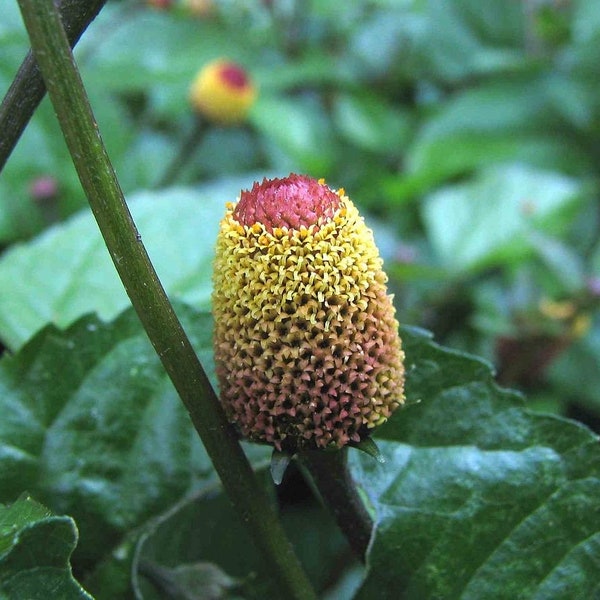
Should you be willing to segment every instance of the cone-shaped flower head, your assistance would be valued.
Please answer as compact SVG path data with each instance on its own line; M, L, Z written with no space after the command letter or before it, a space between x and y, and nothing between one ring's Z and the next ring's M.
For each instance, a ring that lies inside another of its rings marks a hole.
M192 84L190 91L190 99L193 109L210 121L223 125L233 125L244 121L257 96L256 88L249 78L245 70L237 64L224 60L216 60L206 65L197 75Z
M353 203L341 189L334 193L324 182L293 174L283 179L266 180L241 194L238 203L229 205L218 236L214 272L215 357L222 402L230 420L238 425L245 438L274 445L277 449L294 452L300 449L338 447L361 441L403 403L403 354L391 298L386 291L386 276L373 237Z

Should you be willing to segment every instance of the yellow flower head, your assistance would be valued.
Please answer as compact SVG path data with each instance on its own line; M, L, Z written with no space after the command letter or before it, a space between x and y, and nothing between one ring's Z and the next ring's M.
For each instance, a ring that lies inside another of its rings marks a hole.
M206 65L197 75L192 84L190 92L190 101L195 110L210 121L223 125L233 125L244 121L257 96L257 90L245 71L238 65L225 60L217 60Z
M230 420L251 440L273 444L277 449L294 452L303 448L339 448L349 443L358 443L369 435L372 428L382 423L404 402L403 385L404 378L403 355L391 298L386 291L387 280L372 233L342 189L334 192L322 182L304 176L292 175L282 179L265 180L248 191L243 191L238 203L229 205L218 236L214 272L215 357L222 402Z

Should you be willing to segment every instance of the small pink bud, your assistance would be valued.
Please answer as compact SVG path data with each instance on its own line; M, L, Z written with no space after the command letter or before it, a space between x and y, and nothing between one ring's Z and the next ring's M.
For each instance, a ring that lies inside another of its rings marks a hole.
M58 182L54 177L47 175L35 178L29 185L29 192L32 199L37 202L44 202L55 199L57 197L59 190Z

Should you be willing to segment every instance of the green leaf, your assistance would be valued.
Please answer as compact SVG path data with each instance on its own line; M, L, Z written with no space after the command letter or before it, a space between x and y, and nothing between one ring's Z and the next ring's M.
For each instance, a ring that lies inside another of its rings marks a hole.
M219 56L229 56L233 61L243 56L243 49L232 40L224 37L220 26L207 20L201 23L191 18L182 18L171 11L155 11L129 5L109 4L101 12L94 24L78 44L77 51L84 80L112 91L146 91L154 87L165 86L183 93L178 95L185 97L193 76L205 63Z
M598 358L600 354L600 323L597 318L590 331L585 336L574 343L551 365L548 375L548 379L557 395L567 401L571 401L578 405L582 406L593 415L600 416L600 371L598 367Z
M74 522L70 517L55 516L46 508L27 495L23 495L10 506L0 506L0 597L10 599L46 600L51 597L67 600L76 599L90 599L91 597L73 577L69 560L78 540L78 533Z
M161 569L201 563L211 565L214 572L220 572L227 580L235 581L242 586L244 598L278 597L271 585L260 556L238 516L222 493L215 487L191 496L155 520L152 528L140 540L136 554L133 582L137 594L147 600L162 598L169 583Z
M448 599L509 598L592 598L599 592L597 575L600 562L600 450L597 437L578 423L529 411L519 394L497 387L488 364L473 357L437 346L423 331L408 329L401 330L407 358L407 407L377 431L378 445L387 462L382 466L356 452L351 456L356 479L366 490L378 513L376 532L368 554L368 574L356 598Z
M472 76L502 72L517 68L522 65L524 57L522 42L526 25L524 12L520 6L513 4L507 4L501 0L459 0L452 2L427 2L425 11L426 17L425 31L420 48L420 61L427 70L427 74L441 80L456 81Z
M542 73L483 83L453 95L440 104L437 111L425 121L415 141L408 150L406 183L401 179L397 184L401 193L405 187L413 187L422 193L445 179L500 162L524 162L535 167L577 174L588 172L591 166L588 155L580 144L566 136L557 137L555 130L559 105L564 112L565 103L556 99L557 88L577 99L579 95L574 87L563 81L558 84L557 77Z
M85 211L63 224L55 226L31 242L11 249L0 258L0 286L5 292L0 297L0 339L12 349L16 349L49 321L63 328L85 313L96 312L104 319L112 318L128 306L129 302L91 213ZM226 202L236 200L241 188L251 184L251 177L238 177L206 185L199 189L181 188L152 192L140 192L131 196L129 205L141 236L162 282L169 294L202 308L208 307L210 302L213 247Z
M357 95L341 94L335 101L332 115L334 122L344 137L350 142L367 151L396 156L400 156L409 136L409 122L406 114L374 95Z
M318 102L310 98L289 98L278 96L261 96L251 112L250 117L253 124L271 143L269 149L276 167L282 170L300 170L320 176L326 175L334 159L334 148L332 140L331 124L328 116Z
M5 356L0 362L0 444L1 501L13 498L27 488L54 510L70 514L76 519L83 537L77 553L88 560L96 560L114 543L115 538L163 510L200 482L214 480L216 476L184 409L133 311L129 310L112 323L105 323L92 316L85 317L63 332L49 325L14 356ZM210 314L193 312L182 306L179 313L197 351L206 354L212 346L212 323Z
M85 585L100 598L112 598L130 588L129 574L139 536L150 526L155 516L164 512L186 495L215 482L217 477L186 412L134 312L131 308L111 323L106 323L93 316L84 317L63 332L50 325L42 330L14 356L5 355L0 362L0 501L9 501L25 489L30 490L54 511L73 515L82 536L75 555L76 564L89 573ZM177 305L178 315L214 383L212 356L212 316ZM253 464L266 464L270 452L266 446L252 445L245 451Z
M430 195L425 202L423 213L429 239L441 260L450 269L456 271L466 271L513 261L530 254L532 250L530 235L537 230L549 233L563 230L582 195L581 183L557 173L540 171L519 165L507 165L488 169L468 183L445 187Z
M321 86L332 85L343 87L353 84L355 73L340 61L336 62L333 67L331 61L324 62L322 52L317 48L305 48L302 56L296 57L294 61L277 64L269 64L265 65L260 63L254 65L252 72L256 79L261 93L273 94L287 90L293 90L303 86Z
M600 14L594 1L592 0L581 0L574 5L573 25L573 38L580 43L591 42L595 44L600 34Z
M229 576L215 565L208 562L203 562L181 565L174 568L167 568L147 561L142 564L142 571L147 578L152 581L156 588L163 591L168 597L180 600L218 600L231 597L231 593L235 594L235 588L240 585L236 580Z
M3 14L3 18L0 24L0 38L7 47L12 44L25 44L28 38L22 22L22 18L17 3L6 4ZM4 60L2 64L4 67Z
M401 177L395 177L385 186L397 201L412 198L430 190L445 180L487 167L507 162L522 162L535 168L555 170L575 174L579 174L590 168L586 155L576 147L563 140L558 140L552 135L521 133L513 133L506 131L491 134L484 131L465 131L445 137L417 141L409 158L409 167L412 171ZM565 148L569 149L565 157Z
M139 541L134 568L134 584L137 593L146 600L163 599L166 586L172 581L173 571L181 571L183 565L202 565L202 571L212 574L213 581L233 585L233 597L242 597L249 600L280 597L277 590L273 588L260 555L240 519L218 486L201 491L189 497L158 518ZM302 503L289 503L279 508L281 520L300 560L316 590L321 592L347 570L356 567L356 563L349 555L349 549L328 511L314 501L304 498ZM274 488L268 468L257 471L257 475L271 494Z
M533 248L547 267L554 275L557 280L561 285L563 292L567 292L572 294L582 289L585 284L585 268L583 258L578 255L575 250L555 238L536 233L529 237Z

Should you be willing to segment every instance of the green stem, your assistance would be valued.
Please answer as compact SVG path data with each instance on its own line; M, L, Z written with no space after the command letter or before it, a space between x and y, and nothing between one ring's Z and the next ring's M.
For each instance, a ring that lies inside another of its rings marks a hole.
M200 144L208 128L206 122L202 117L196 118L192 129L184 140L175 156L165 170L155 187L160 189L172 185L193 155Z
M30 50L22 63L15 77L0 106L0 173L3 168L35 110L43 98L46 90L44 83L36 62ZM74 46L91 21L96 17L106 0L63 0L59 5L60 15L70 43Z
M285 596L300 599L316 598L315 594L294 553L264 490L260 487L199 361L169 302L151 263L129 212L101 138L57 11L51 0L18 0L32 46L79 177L115 266L133 305L154 347L188 411L231 501L264 557Z
M364 562L374 524L357 489L349 471L347 463L348 449L344 448L338 451L305 451L299 455L300 460L309 472L317 489L325 503L332 512L337 523L344 534L356 556Z

